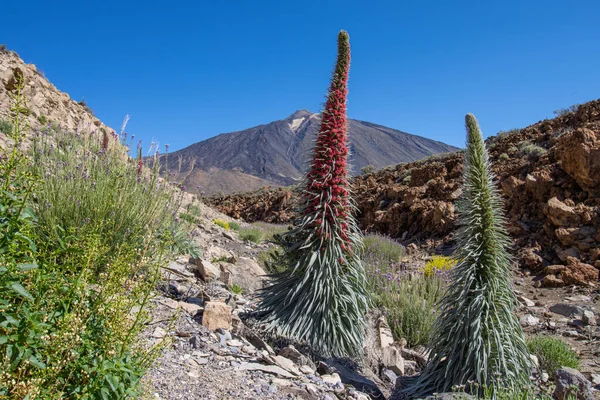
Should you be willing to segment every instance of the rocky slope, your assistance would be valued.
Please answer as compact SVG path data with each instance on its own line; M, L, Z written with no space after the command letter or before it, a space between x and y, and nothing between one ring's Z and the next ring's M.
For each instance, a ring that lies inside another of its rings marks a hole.
M26 100L25 108L21 109L21 115L33 130L47 124L56 123L65 129L71 131L78 130L88 132L104 130L110 134L115 134L114 130L102 123L83 102L77 102L70 98L68 94L60 91L40 72L34 64L27 64L13 51L8 50L4 47L0 47L0 120L10 119L10 99L9 94L14 88L20 75L25 83L23 94ZM5 143L6 136L0 132L0 144Z
M260 252L267 251L274 244L243 242L235 231L225 230L211 221L216 218L229 219L200 203L201 212L196 224L195 239L204 251L200 259L183 256L164 267L165 277L154 303L152 318L146 333L150 345L166 340L166 345L143 380L148 394L155 399L285 399L328 400L347 399L364 400L389 398L395 385L402 385L404 378L417 375L427 360L426 348L407 348L400 339L395 341L381 310L374 310L369 314L363 359L354 361L323 358L307 346L267 334L252 316L257 304L257 290L265 281L264 271L256 261ZM594 389L600 388L600 366L597 362L600 352L597 345L600 335L597 320L599 295L594 288L537 288L531 276L520 272L513 281L519 301L517 312L526 335L546 335L559 337L575 350L581 359L580 373L573 370L574 375L580 377L586 389L582 394L599 394ZM551 392L555 390L551 375L541 368L536 368L531 380L541 389ZM427 258L417 250L402 261L411 269L422 270ZM244 290L242 294L232 294L232 283ZM553 381L560 389L560 379Z
M545 120L523 129L501 134L486 140L500 188L505 199L509 230L514 239L517 258L522 267L545 276L542 285L556 286L597 281L600 264L600 99L580 106L577 111L549 120ZM362 230L383 233L402 240L406 243L415 242L433 250L451 244L456 215L453 203L461 194L462 153L459 152L384 169L371 174L358 176L352 181L359 210L358 219ZM290 221L297 197L291 189L276 188L240 195L213 197L209 203L228 215L250 221L261 220L273 222Z
M210 195L220 192L227 193L253 190L267 185L274 186L294 184L302 178L307 164L306 156L310 151L320 125L320 114L314 114L303 109L284 119L237 132L223 134L192 145L169 155L169 168L171 172L176 173L189 192ZM364 121L348 120L350 155L350 163L356 175L364 166L371 165L378 168L398 163L417 160L434 154L457 150L453 146Z

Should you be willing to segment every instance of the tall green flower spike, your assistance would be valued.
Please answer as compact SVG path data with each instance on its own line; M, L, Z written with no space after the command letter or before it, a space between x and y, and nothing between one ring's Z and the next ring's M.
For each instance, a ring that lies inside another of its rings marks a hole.
M307 342L324 355L355 356L361 354L366 313L368 306L364 269L356 248L361 242L361 237L352 214L354 209L350 196L347 175L347 137L346 114L347 83L350 61L350 49L348 33L341 31L338 36L338 56L325 107L312 161L305 180L299 219L292 230L283 235L280 242L286 252L276 261L289 267L285 272L272 276L272 282L263 292L263 298L259 306L270 329L280 335Z
M511 257L507 250L510 242L503 216L503 204L494 182L488 154L476 118L469 113L466 117L467 147L465 151L463 193L457 204L460 228L457 233L457 257L459 261L453 272L448 290L440 303L440 316L434 327L430 344L432 349L429 363L417 381L404 391L408 398L434 393L448 392L455 386L464 386L467 391L478 392L483 386L494 392L496 387L519 389L528 384L531 361L520 325L514 311L517 302L511 286L510 277Z

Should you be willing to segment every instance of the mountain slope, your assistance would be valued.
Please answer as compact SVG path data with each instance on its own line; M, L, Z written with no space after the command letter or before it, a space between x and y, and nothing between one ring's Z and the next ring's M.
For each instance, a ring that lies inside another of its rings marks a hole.
M171 172L179 173L179 178L189 190L213 194L219 191L227 192L252 190L267 185L279 186L297 183L303 177L309 155L320 124L320 114L314 114L306 110L299 110L285 119L276 121L241 131L223 134L192 145L169 155L169 168ZM414 161L438 153L456 151L456 147L368 122L349 119L348 124L349 134L350 164L353 169L353 175L357 175L364 166L371 165L378 168L397 163ZM214 179L208 180L205 172L211 170L215 174L217 170L234 171L227 174L222 173L217 185ZM246 178L236 177L237 174L245 174ZM248 175L256 178L246 180ZM245 185L238 185L244 179Z

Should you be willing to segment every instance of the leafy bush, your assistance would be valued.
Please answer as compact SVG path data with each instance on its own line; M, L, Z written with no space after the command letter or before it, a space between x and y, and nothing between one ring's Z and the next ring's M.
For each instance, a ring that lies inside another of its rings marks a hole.
M456 260L450 257L443 256L439 255L434 255L426 264L424 268L424 275L430 277L428 276L433 276L436 272L441 271L448 271L456 265Z
M555 110L553 112L557 117L561 117L573 112L576 112L579 108L582 105L580 104L574 104L567 108L563 108Z
M0 157L0 203L0 327L0 397L8 399L41 399L74 398L86 399L131 398L138 394L138 382L156 354L157 347L147 348L140 336L148 317L149 300L159 275L159 268L184 239L178 226L174 224L175 197L169 187L159 184L155 177L137 175L137 165L129 163L123 149L117 144L104 148L101 139L89 134L68 134L53 131L33 139L33 157L29 159L18 151L22 136L19 112L22 99L19 85L15 97L13 139L17 145L4 157ZM33 192L37 201L31 201Z
M397 264L391 263L380 268L374 270L369 268L367 275L375 305L385 308L387 319L395 339L405 338L409 346L423 345L427 344L430 332L437 316L436 305L444 294L446 278L444 274L437 274L428 277L419 272L400 270Z
M427 343L428 336L436 316L435 305L441 297L444 290L445 274L436 272L429 277L416 271L407 271L401 266L400 262L405 253L405 248L393 239L379 234L368 234L363 239L363 248L361 254L366 269L369 288L376 306L384 308L392 333L396 339L405 338L410 346L423 345Z
M546 149L530 142L526 141L527 142L522 142L519 146L519 150L522 155L534 161L538 159L542 156L547 153Z
M220 219L214 219L213 222L215 224L226 230L229 230L230 228L230 226L228 222Z
M389 237L378 234L368 234L363 237L363 248L361 254L362 259L365 264L373 269L380 265L386 265L390 263L399 263L405 252L405 248L397 242Z
M229 227L232 230L238 231L240 228L240 227L239 223L233 221L228 223Z
M201 216L201 209L199 205L195 204L192 204L188 205L188 212L197 217Z
M536 336L527 340L527 344L530 352L538 357L541 369L547 372L553 378L555 371L564 366L579 369L580 364L578 356L565 342L559 339L545 336Z
M248 228L240 228L238 235L239 235L240 239L245 240L256 243L260 243L263 239L263 231L259 228L255 227L252 227Z
M361 174L365 175L373 173L375 171L375 167L372 165L368 165L362 168L361 169Z
M13 126L11 122L7 120L0 120L0 133L7 134L5 135L10 135L12 131Z
M197 221L197 217L192 214L188 213L180 213L179 216L181 219L191 224L195 224Z
M288 231L288 225L275 224L263 222L262 221L259 221L252 223L252 226L261 230L263 236L263 240L267 241L271 241L275 240L277 236L283 234Z
M510 157L507 153L503 153L497 158L501 161L506 161L510 159Z

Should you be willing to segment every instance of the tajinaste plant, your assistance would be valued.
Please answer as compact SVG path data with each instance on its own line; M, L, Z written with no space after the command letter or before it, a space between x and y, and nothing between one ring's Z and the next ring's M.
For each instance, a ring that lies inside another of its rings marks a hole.
M361 354L364 328L364 316L369 304L366 288L364 269L357 250L361 237L352 214L354 207L350 198L347 176L347 144L346 103L348 74L350 62L349 36L344 30L338 34L338 57L322 118L321 126L314 149L313 159L305 180L299 219L293 228L279 239L285 251L277 261L289 267L282 273L273 275L271 284L263 290L263 298L260 305L264 320L269 322L269 328L281 335L305 341L326 355L345 356L355 356Z
M505 226L502 201L495 185L486 148L477 121L470 113L466 118L466 126L468 133L464 164L463 194L457 205L460 227L457 233L457 264L453 271L448 289L440 304L439 316L430 339L431 351L430 361L417 381L405 390L406 394L417 396L438 392L448 392L456 385L468 391L477 392L485 388L494 392L499 388L518 389L528 385L531 361L520 325L514 311L517 302L511 286L511 258L507 250L510 242Z

